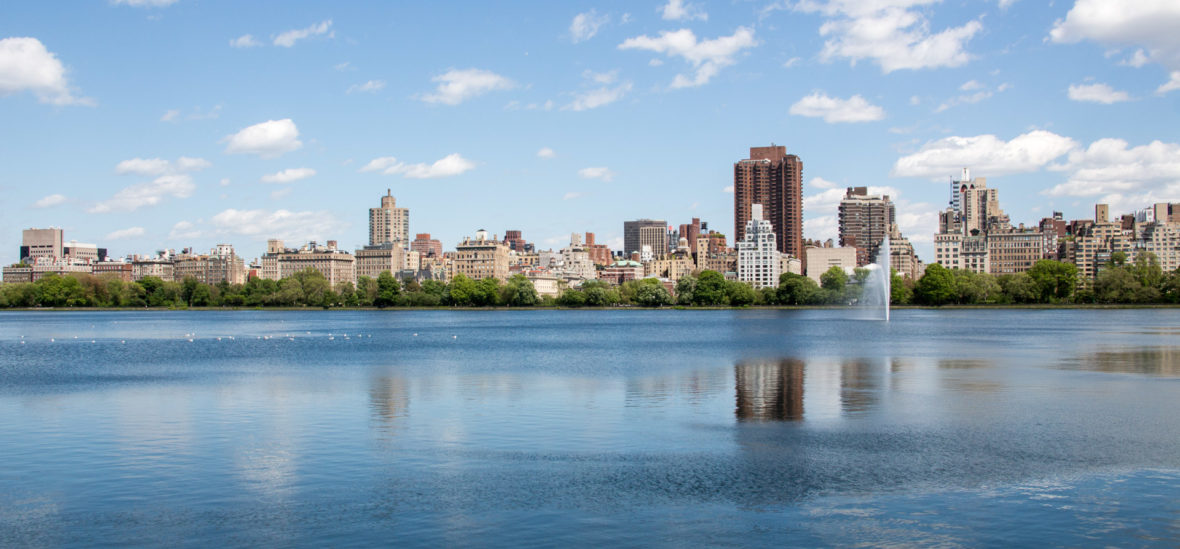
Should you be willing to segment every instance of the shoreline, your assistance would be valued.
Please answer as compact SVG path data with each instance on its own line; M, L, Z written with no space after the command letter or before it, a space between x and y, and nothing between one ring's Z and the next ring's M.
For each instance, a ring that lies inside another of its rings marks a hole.
M485 307L335 307L328 308L304 306L296 307L184 307L180 308L156 307L44 307L0 309L0 314L7 312L94 312L98 311L129 312L134 311L155 312L260 311L364 311L381 312L414 311L604 311L612 310L639 311L672 310L685 311L748 310L856 310L856 308L842 305L766 305L762 306L676 306L654 307L626 306L602 307L509 307L505 306ZM958 304L937 306L917 305L893 305L890 310L1067 310L1180 309L1180 304Z

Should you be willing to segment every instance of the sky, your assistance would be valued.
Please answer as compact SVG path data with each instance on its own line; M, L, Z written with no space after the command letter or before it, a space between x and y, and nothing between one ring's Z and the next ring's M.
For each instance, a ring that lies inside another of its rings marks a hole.
M430 233L448 249L481 228L498 235L515 228L541 249L560 248L573 232L595 232L599 241L621 249L623 221L648 217L679 225L699 216L712 229L733 235L733 165L755 146L782 145L803 160L805 238L836 238L836 208L846 186L866 186L895 200L899 227L928 262L939 209L946 208L949 180L967 166L974 177L985 177L1014 223L1032 224L1058 210L1068 218L1089 218L1099 201L1121 214L1180 197L1180 2L1173 0L976 0L784 0L565 2L249 2L194 0L97 0L68 3L10 0L0 3L0 264L17 262L22 228L60 226L67 240L99 244L115 256L230 243L245 258L259 257L269 237L291 245L335 239L347 250L367 244L367 213L390 188L400 207L410 208L410 233Z

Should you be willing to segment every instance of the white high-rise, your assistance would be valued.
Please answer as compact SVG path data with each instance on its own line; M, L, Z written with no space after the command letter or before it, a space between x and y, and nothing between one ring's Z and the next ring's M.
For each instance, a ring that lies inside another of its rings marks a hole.
M410 244L409 233L409 213L408 208L397 208L395 198L391 196L391 191L387 189L387 195L381 198L381 207L369 209L369 235L369 246L388 244L396 242L399 247L408 249Z
M736 243L738 252L738 280L749 283L755 288L770 287L777 287L781 271L781 255L777 250L774 230L770 221L763 218L762 204L752 204L750 218L746 225L743 239Z

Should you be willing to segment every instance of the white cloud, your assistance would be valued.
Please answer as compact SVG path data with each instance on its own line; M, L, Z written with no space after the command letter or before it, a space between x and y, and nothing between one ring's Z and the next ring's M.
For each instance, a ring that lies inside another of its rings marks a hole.
M556 154L554 150L548 147L544 147L537 151L536 156L540 158L555 158Z
M30 37L14 37L0 39L0 96L10 95L25 91L31 92L40 102L56 105L94 105L94 100L87 98L79 98L74 95L67 80L65 68L56 55L48 51L38 39Z
M1086 39L1104 44L1145 46L1127 63L1140 67L1149 60L1160 64L1172 72L1170 81L1160 86L1156 93L1165 93L1180 88L1180 42L1176 30L1180 25L1180 3L1168 0L1144 0L1129 2L1121 0L1077 0L1064 19L1057 21L1050 33L1051 40L1058 43L1076 43Z
M814 0L802 0L793 6L795 10L808 13L820 13L829 18L820 28L819 33L826 38L820 57L824 62L837 58L847 58L854 64L860 60L869 60L878 64L884 73L905 69L919 69L963 66L973 57L965 49L966 43L983 28L979 21L971 21L959 27L952 27L932 34L928 17L914 8L938 2L941 0L890 0L882 2L873 2L862 0L834 0L825 4Z
M1118 102L1130 101L1130 98L1127 92L1114 90L1111 86L1103 83L1096 83L1094 84L1084 84L1070 85L1068 89L1068 98L1074 101L1085 102L1094 102L1106 104L1112 104Z
M167 197L186 198L190 196L195 189L191 176L184 174L169 174L160 176L149 182L132 185L121 190L108 200L100 202L87 211L92 213L130 212L145 206L157 205Z
M937 230L939 210L928 203L906 204L899 203L895 208L895 221L900 231L913 243L928 243L933 241L932 233Z
M918 152L898 159L891 173L895 176L910 177L926 177L938 179L957 174L966 166L981 174L996 175L1035 172L1047 166L1056 159L1076 149L1079 144L1072 139L1043 130L1034 130L1018 136L1009 141L1004 141L993 135L981 135L969 137L954 136L926 143Z
M129 228L117 230L107 234L105 238L107 240L119 240L144 236L147 233L143 227L131 227Z
M204 111L199 107L195 107L188 115L184 115L182 110L178 109L169 109L159 120L163 122L179 122L181 119L190 120L215 119L219 117L222 105L218 104L208 111Z
M818 240L822 241L830 239L834 241L838 241L838 220L836 215L826 215L824 216L814 216L804 219L804 234L806 238Z
M616 174L613 171L606 167L588 167L579 170L578 175L585 179L597 179L606 182L611 182Z
M250 34L246 34L229 41L229 46L236 48L246 48L262 46L263 44Z
M1076 196L1083 197L1145 191L1170 200L1180 198L1180 144L1154 141L1146 145L1132 147L1123 139L1104 138L1093 142L1085 149L1072 151L1065 163L1051 167L1055 170L1069 173L1067 181L1041 193L1050 196Z
M175 224L171 230L168 237L171 240L184 240L197 238L201 236L201 232L197 229L193 223L186 221L180 221Z
M798 57L792 57L781 65L785 68L790 68L796 66L802 59Z
M831 189L836 188L839 186L837 183L829 181L819 177L815 177L810 180L809 185L815 188L822 189Z
M277 200L286 196L291 193L292 187L286 187L270 192L270 198L273 200Z
M462 70L452 69L441 75L434 77L431 81L439 83L434 93L418 96L421 100L430 103L440 103L448 105L456 105L467 100L492 91L513 89L516 85L512 80L505 77L489 71L471 68Z
M219 181L220 186L229 186L231 182L232 181L228 178L223 178Z
M815 92L801 99L790 107L790 114L809 117L822 117L827 123L869 122L884 119L885 113L881 107L872 104L859 95L854 95L848 99L843 99L830 97L822 92Z
M568 192L563 195L563 200L569 200L583 197L585 193L577 192Z
M1139 48L1133 53L1131 57L1119 63L1121 65L1129 66L1137 68L1141 68L1150 62L1150 59L1143 49Z
M983 90L972 94L956 96L949 99L940 104L935 110L935 112L942 112L959 105L964 104L975 104L985 100L993 96L995 92L988 90ZM1007 86L1002 86L998 91L1003 91Z
M598 33L601 27L609 22L609 15L598 15L596 10L591 9L590 11L578 14L572 20L569 28L569 32L571 40L574 44L588 40Z
M66 201L66 196L59 194L51 194L36 201L33 205L34 208L46 208L60 205Z
M311 177L316 174L316 170L309 168L292 168L283 170L273 174L269 174L262 176L260 180L265 183L277 183L282 184L289 183Z
M976 80L970 80L961 85L959 88L962 91L971 91L984 88L985 86L981 83Z
M202 158L185 157L183 156L178 158L175 166L178 171L198 171L213 166L210 162Z
M730 186L726 186L721 190L725 193L732 194L734 191L734 186L732 185L728 185Z
M691 30L664 31L657 37L641 36L627 39L617 47L621 49L634 49L650 51L664 54L669 57L680 57L690 64L695 71L693 75L678 74L671 84L671 88L695 87L707 83L723 68L735 63L735 57L743 50L757 45L753 29L746 27L739 27L732 35L699 41Z
M226 209L212 217L210 223L219 235L243 236L258 239L277 238L294 242L313 240L322 241L333 237L347 227L327 211L313 211L293 212L282 209L271 211L259 209L253 210Z
M846 188L830 188L818 193L804 197L804 212L830 213L834 214L846 193ZM888 195L894 202L900 195L900 191L894 187L882 186L869 186L867 192L871 195Z
M631 82L624 82L617 86L605 86L593 89L575 93L573 102L562 107L562 110L583 111L592 109L610 104L624 97L632 88Z
M225 137L221 142L228 142L225 152L232 154L256 154L264 158L273 158L300 148L303 144L298 138L299 132L295 124L290 118L279 120L270 120L247 127L232 135Z
M295 45L297 41L314 36L328 34L330 38L335 34L330 32L332 21L329 19L302 29L289 30L282 33L273 38L273 44L277 46L286 47L291 47Z
M346 93L365 92L370 93L374 93L381 90L386 86L386 82L382 80L370 80L362 84L350 86Z
M160 121L165 122L171 122L176 120L180 116L180 111L175 109L169 109L160 119Z
M709 17L702 7L696 4L688 3L684 0L669 0L662 8L662 18L665 20L697 20L706 21Z
M372 160L358 171L363 172L379 171L383 174L390 175L400 174L407 178L418 179L427 179L456 176L476 168L474 163L464 158L459 153L453 153L431 164L422 163L408 164L399 161L394 157L381 157Z
M115 5L125 5L135 7L166 7L176 2L178 0L111 0L111 3Z
M128 174L150 176L163 174L171 169L171 163L165 159L157 158L145 159L137 157L119 162L116 166L115 171L117 174L124 175Z

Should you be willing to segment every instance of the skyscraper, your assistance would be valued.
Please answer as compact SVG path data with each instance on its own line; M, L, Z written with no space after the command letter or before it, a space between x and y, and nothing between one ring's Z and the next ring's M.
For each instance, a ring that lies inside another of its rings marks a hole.
M642 252L644 245L650 246L652 253L657 256L667 255L668 243L667 226L665 220L638 219L638 220L624 222L624 253L629 254L633 252Z
M735 242L743 240L752 205L759 204L763 206L765 218L770 221L776 236L777 250L803 259L802 174L802 163L798 156L786 154L786 147L773 145L766 147L751 147L750 158L734 163L734 204Z
M838 209L839 237L841 247L857 247L857 266L865 266L877 260L877 252L884 238L889 235L895 220L895 208L888 195L882 196L869 195L866 187L848 187Z
M369 246L388 244L397 242L400 247L405 248L409 247L409 212L407 208L397 208L395 199L391 194L391 190L386 189L388 195L381 197L381 207L369 209Z

